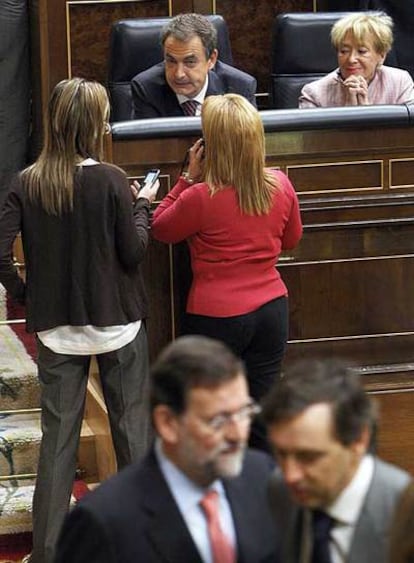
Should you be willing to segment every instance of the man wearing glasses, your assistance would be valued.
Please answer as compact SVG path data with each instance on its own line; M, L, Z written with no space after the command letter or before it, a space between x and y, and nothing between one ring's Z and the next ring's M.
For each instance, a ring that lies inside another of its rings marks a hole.
M143 462L132 465L105 483L81 502L68 516L59 543L56 563L138 563L237 563L271 563L276 561L276 535L267 504L267 485L273 466L269 457L261 452L248 451L246 447L251 421L260 409L249 396L243 365L222 343L202 336L188 336L177 339L165 349L152 369L151 403L153 422L158 436L154 447Z

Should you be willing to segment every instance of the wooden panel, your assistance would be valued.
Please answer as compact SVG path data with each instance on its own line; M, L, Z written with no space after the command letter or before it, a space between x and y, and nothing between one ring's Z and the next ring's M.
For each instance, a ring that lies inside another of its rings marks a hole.
M390 187L394 189L397 188L414 188L414 158L409 158L407 159L392 159L390 162Z
M180 13L190 12L193 11L193 0L170 0L172 5L172 15L176 15Z
M383 458L404 468L412 474L414 474L414 450L412 441L414 424L414 388L403 391L395 392L378 392L373 395L378 402L380 415L378 433L378 454Z
M351 190L357 190L362 191L371 190L381 190L383 187L383 164L381 160L374 161L338 162L289 166L285 169L289 177L294 184L297 192L304 195L308 193L333 193L340 192L344 193Z
M279 268L289 290L290 322L290 337L284 364L288 364L300 358L339 357L347 363L372 372L373 365L381 375L376 383L371 377L365 378L367 388L380 396L383 412L379 435L379 453L385 458L410 470L414 469L414 450L410 439L413 405L414 371L407 377L389 370L389 365L413 361L414 339L414 301L412 297L414 273L414 188L394 189L394 185L407 182L414 153L414 138L411 127L396 128L293 131L266 133L267 163L288 172L298 189L305 228L304 237L298 248L286 254L280 261ZM165 177L162 189L163 193L174 183L187 149L195 137L166 138L114 142L112 154L115 162L126 168L129 174L143 174L146 168L159 165ZM147 285L154 277L170 275L172 300L168 303L153 287L153 302L162 308L165 317L162 322L168 325L168 311L172 316L171 322L179 333L181 315L184 309L186 293L191 278L185 245L174 245L172 256L153 256L154 263L147 272ZM396 423L400 429L398 439L394 437Z
M293 251L289 252L288 256L298 262L306 264L310 262L320 262L330 260L356 260L374 258L381 259L395 255L414 255L414 226L413 209L411 209L411 217L402 220L392 219L366 221L307 225L305 225L305 233L298 247ZM389 262L386 266L393 266Z
M302 200L301 210L303 220L306 225L318 224L325 222L327 218L327 208L329 208L329 218L330 222L337 222L362 221L370 218L378 220L388 219L390 221L396 221L413 217L414 201L414 194L406 193L401 193L390 201L389 194L385 193L381 195L371 195L366 193L362 196L357 196L344 198L341 194L329 198L329 202L321 206L318 199L310 200Z
M337 260L316 263L288 264L280 267L281 274L289 288L291 313L290 318L290 339L301 339L326 338L349 336L370 335L414 331L414 302L412 296L414 273L414 255L404 258L391 257L387 259Z
M266 136L266 148L268 163L272 165L289 164L311 164L349 161L351 156L356 160L375 160L388 154L393 158L407 157L412 159L413 143L413 132L410 127L394 128L390 127L373 129L365 128L339 129L300 131L289 131L269 133Z
M397 332L393 334L365 336L361 335L351 337L290 340L288 344L286 356L284 361L286 365L301 359L312 358L328 358L333 357L340 358L351 366L357 365L364 366L379 365L382 369L391 363L411 362L413 358L414 340L414 332L406 333ZM319 322L316 316L315 323Z
M274 19L279 13L292 12L313 11L313 0L254 0L216 0L216 13L221 14L226 21L229 29L234 61L235 66L256 77L258 81L258 92L267 93L269 85L271 62L271 35Z
M152 0L120 1L104 0L100 2L68 2L68 37L69 47L68 76L80 76L90 79L94 79L106 83L107 79L110 31L113 23L118 20L125 18L131 18L165 16L169 16L169 5L168 0Z

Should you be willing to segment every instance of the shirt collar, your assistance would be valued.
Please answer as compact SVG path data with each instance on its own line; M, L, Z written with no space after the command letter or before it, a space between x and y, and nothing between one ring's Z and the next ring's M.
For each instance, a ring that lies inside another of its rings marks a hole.
M77 164L77 166L82 166L95 165L100 163L94 159L89 157L89 158L84 159L83 161Z
M200 487L185 475L163 452L161 440L158 438L155 444L155 454L159 463L160 469L176 502L181 506L185 504L189 507L200 502L207 490L216 490L221 497L225 494L223 485L221 481L217 480L210 484L207 489Z
M358 519L360 513L367 493L371 484L374 472L374 460L372 455L365 455L362 459L351 481L340 494L337 498L326 510L329 515L337 521L345 524L354 525Z
M176 94L178 101L180 105L185 102L191 100L197 101L201 106L205 98L208 86L208 75L207 73L206 78L204 85L198 94L193 98L189 98L185 96L180 94Z

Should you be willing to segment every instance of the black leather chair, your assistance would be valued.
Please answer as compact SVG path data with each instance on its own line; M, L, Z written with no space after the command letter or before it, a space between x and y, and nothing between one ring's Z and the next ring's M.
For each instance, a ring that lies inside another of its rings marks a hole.
M274 109L281 108L285 109L298 107L298 100L302 87L306 84L322 77L337 67L337 59L336 52L330 41L330 32L333 25L337 20L351 12L314 12L310 13L287 13L277 16L272 31L272 46L270 92L270 100L269 107ZM391 50L386 59L385 64L392 66L397 66L394 50Z
M338 19L346 14L345 12L320 12L316 13L285 13L276 17L272 32L271 78L270 83L270 108L297 108L300 91L305 84L318 79L334 69L337 65L336 52L331 43L330 34L332 26Z
M162 28L172 18L163 18L127 19L114 23L111 31L109 57L108 86L111 102L111 121L131 120L132 112L132 97L130 85L131 79L138 73L162 61L163 53L160 37ZM206 16L217 29L219 56L220 60L232 66L233 61L227 25L222 16L216 15Z

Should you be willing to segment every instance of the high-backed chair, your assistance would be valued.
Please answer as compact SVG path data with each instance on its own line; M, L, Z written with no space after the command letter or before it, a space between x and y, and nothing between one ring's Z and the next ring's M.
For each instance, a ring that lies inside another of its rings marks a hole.
M272 44L270 94L270 108L293 108L298 107L298 100L302 87L306 84L320 78L333 70L337 67L337 59L336 52L331 43L330 32L333 25L337 20L350 12L314 12L310 13L285 13L276 17L272 32ZM395 55L391 51L387 57L386 64L395 65Z
M171 18L159 18L127 19L114 23L111 31L109 55L108 87L111 100L111 121L119 121L131 119L132 111L132 95L130 85L131 79L138 73L162 61L163 55L160 37L161 31ZM232 66L233 61L228 31L226 23L222 16L216 15L206 16L217 29L219 56L220 60Z
M337 65L336 51L331 44L330 33L333 24L346 13L340 12L320 12L316 13L285 13L276 17L272 32L272 44L270 94L270 108L293 108L298 107L298 97L303 86L307 83L318 79L334 69Z

